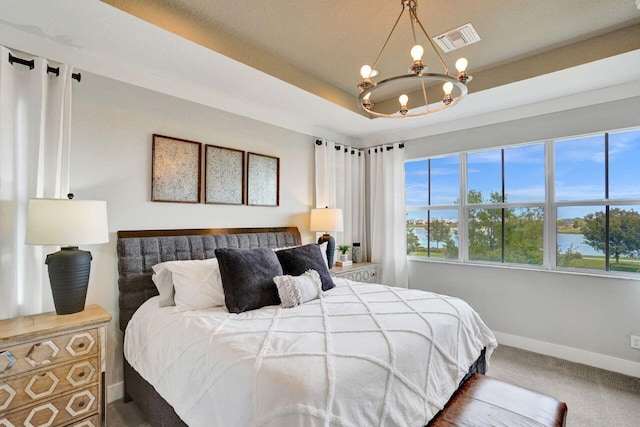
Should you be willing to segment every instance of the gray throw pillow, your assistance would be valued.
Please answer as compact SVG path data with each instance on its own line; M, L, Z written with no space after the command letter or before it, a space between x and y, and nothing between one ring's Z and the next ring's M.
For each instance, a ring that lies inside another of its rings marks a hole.
M239 313L271 305L279 305L281 301L273 278L284 274L274 250L266 248L244 249L221 248L215 250L215 255L218 260L225 298L225 305L230 313Z
M326 263L323 258L320 248L317 244L309 244L293 248L281 250L276 252L277 257L282 267L284 274L294 276L298 276L304 274L307 270L312 269L317 271L322 282L322 290L325 291L335 287Z

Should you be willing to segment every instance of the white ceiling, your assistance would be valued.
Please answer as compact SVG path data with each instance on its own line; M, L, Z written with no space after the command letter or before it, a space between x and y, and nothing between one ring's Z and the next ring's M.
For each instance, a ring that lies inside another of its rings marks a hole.
M511 0L439 2L420 1L419 15L432 36L470 21L482 36L482 41L446 55L445 60L453 62L460 52L470 59L470 73L478 72L470 87L471 94L458 107L432 116L405 120L369 119L341 105L356 97L359 65L373 60L400 9L399 0L299 2L294 0L213 2L202 0L162 0L108 1L137 15L132 15L97 0L1 0L0 43L8 47L73 65L79 70L105 76L315 136L325 137L360 146L408 139L559 110L640 95L640 13L633 0L549 0L530 2ZM505 82L491 76L507 75L511 64L525 79L510 77ZM552 64L533 68L549 50ZM402 67L406 67L403 49L393 49ZM398 67L390 55L389 69ZM254 67L245 65L255 58Z

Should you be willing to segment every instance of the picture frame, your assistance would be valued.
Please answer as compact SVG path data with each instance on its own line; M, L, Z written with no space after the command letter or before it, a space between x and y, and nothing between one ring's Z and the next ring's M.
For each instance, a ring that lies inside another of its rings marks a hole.
M205 196L205 204L217 204L240 205L245 204L245 151L234 149L207 144L205 147Z
M196 203L201 203L201 170L202 144L197 142L161 135L153 134L152 157L152 179L151 200L157 202Z
M248 152L247 155L247 204L251 206L270 206L275 207L279 206L279 178L280 158L256 153Z

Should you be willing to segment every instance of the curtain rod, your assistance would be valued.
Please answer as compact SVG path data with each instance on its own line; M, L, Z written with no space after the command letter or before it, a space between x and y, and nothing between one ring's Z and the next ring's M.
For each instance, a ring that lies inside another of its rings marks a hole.
M352 155L356 153L356 151L360 157L362 150L359 149L357 150L352 149L351 152ZM323 144L322 140L316 138L315 143L317 145L321 145ZM379 148L382 153L383 147L382 145L381 147L376 147L372 149L374 149L374 153L377 153ZM343 148L339 146L341 145L340 144L336 144L334 148L338 151L339 151ZM398 148L402 149L406 146L405 145L404 143L399 143ZM388 151L393 149L395 147L392 145L390 146L386 146L386 150ZM349 150L346 145L345 147L344 145L344 151L346 154ZM369 154L371 153L371 149L367 150Z
M35 65L35 60L28 60L22 59L13 55L9 51L9 63L12 64L16 63L27 66L31 69L34 69ZM60 71L59 67L57 68L47 65L47 72L59 76L59 71ZM72 73L71 77L79 82L81 81L81 73Z

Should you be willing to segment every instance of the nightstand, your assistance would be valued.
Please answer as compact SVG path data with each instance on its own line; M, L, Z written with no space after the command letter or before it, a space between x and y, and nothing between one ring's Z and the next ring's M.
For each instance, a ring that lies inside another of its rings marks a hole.
M379 264L373 263L363 262L361 263L355 263L348 266L340 267L336 266L330 270L332 276L344 278L358 282L365 282L374 283L378 282L378 270Z
M59 426L92 427L106 426L106 395L105 391L106 353L106 327L112 316L97 305L89 305L82 312L60 316L53 312L4 320L0 320L0 426Z

